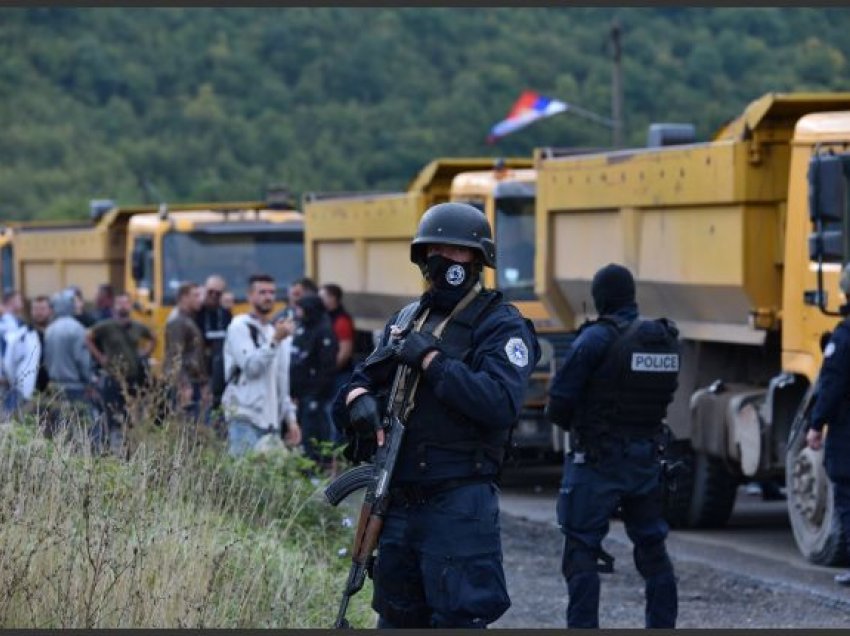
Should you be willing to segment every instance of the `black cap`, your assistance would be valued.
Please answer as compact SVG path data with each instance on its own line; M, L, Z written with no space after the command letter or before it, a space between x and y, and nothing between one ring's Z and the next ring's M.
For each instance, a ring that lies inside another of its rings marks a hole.
M621 265L612 263L598 270L593 278L591 292L598 315L610 313L624 306L635 303L635 284L634 279L630 271Z

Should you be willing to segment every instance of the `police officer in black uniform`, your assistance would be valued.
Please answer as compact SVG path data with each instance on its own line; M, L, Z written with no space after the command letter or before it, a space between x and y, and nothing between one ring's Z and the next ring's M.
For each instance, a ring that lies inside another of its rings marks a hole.
M389 321L374 352L354 370L351 381L338 393L334 406L334 421L352 442L348 447L355 460L368 460L376 442L382 444L381 415L398 363L419 369L419 378L390 490L391 497L373 571L374 585L373 608L379 613L379 628L483 627L499 618L510 606L502 565L497 479L510 432L520 414L529 377L540 355L533 327L512 305L502 302L500 292L482 289L480 281L482 266L495 266L495 250L486 216L468 204L446 203L431 207L422 218L411 246L411 261L417 264L430 285L419 301L403 309Z
M662 517L660 446L663 419L677 385L679 358L677 331L669 320L639 320L634 279L627 268L611 263L595 273L591 290L599 319L582 327L567 353L563 365L553 380L547 412L552 421L570 431L570 451L566 459L557 510L559 524L566 538L562 566L568 589L567 627L597 628L600 587L599 571L612 571L613 559L602 550L601 544L609 529L609 519L619 506L627 533L633 543L635 565L645 581L646 627L673 628L677 614L677 588L673 568L664 545L669 527Z
M850 303L846 303L839 309L845 319L836 327L823 351L823 361L818 380L817 392L811 414L807 442L814 451L824 446L824 468L833 485L834 505L840 519L843 533L850 539ZM842 271L840 286L846 300L850 300L850 263ZM850 587L850 572L835 575L835 583ZM823 436L823 427L828 424L828 435Z

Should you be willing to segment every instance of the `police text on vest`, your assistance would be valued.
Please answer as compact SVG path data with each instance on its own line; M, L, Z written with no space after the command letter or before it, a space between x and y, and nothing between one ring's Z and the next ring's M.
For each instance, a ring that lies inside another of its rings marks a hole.
M677 372L679 369L679 358L678 354L672 353L632 353L631 366L631 370L637 372Z

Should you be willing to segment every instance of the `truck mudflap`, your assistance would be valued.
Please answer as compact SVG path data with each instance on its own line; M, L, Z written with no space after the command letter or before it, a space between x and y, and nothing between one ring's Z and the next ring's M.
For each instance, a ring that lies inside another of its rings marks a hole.
M741 384L724 383L718 380L708 387L695 391L691 398L691 444L694 451L725 461L744 477L754 477L762 466L763 432L766 428L759 411L767 392L765 388Z

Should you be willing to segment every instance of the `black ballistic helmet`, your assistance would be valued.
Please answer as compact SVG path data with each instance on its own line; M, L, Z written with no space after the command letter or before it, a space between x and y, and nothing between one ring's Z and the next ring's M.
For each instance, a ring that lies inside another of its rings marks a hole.
M597 312L601 314L610 313L624 306L635 302L635 284L633 276L628 269L618 264L611 263L598 270L593 277L591 288L591 292Z
M449 202L433 206L426 211L421 220L411 245L410 259L414 263L421 265L426 261L425 245L436 243L468 247L479 252L485 265L491 268L495 267L495 247L490 226L484 214L472 205L463 203Z

